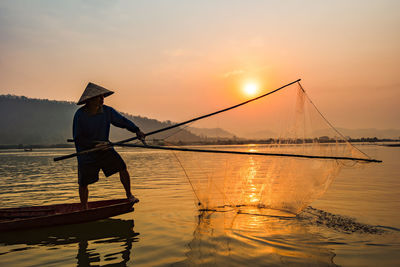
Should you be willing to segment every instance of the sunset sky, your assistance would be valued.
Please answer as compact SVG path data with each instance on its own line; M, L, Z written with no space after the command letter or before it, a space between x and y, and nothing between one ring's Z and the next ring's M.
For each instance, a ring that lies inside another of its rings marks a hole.
M262 94L300 78L304 87L314 102L335 126L350 128L400 128L400 0L354 1L194 1L35 1L1 0L0 5L0 94L10 94L57 100L77 101L89 80L117 92L106 99L106 103L123 112L163 120L182 121L238 103L249 98L244 92L244 88Z

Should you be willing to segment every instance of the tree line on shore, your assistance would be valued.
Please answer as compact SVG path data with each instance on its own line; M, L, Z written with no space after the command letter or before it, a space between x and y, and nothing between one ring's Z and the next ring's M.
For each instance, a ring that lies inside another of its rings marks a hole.
M79 107L73 102L29 98L24 96L6 95L0 95L0 112L4 115L0 117L0 123L2 126L0 129L0 147L19 146L55 146L69 146L66 140L72 138L72 126L74 114ZM135 116L123 113L127 118L135 122L144 132L148 132L163 128L174 123L170 121L161 122L157 120L139 116ZM170 141L197 141L202 138L186 130L179 130L179 133L175 128L175 132L171 131L161 133L154 136L154 138L163 139L171 134ZM110 134L111 140L120 140L132 137L132 133L120 128L112 127Z

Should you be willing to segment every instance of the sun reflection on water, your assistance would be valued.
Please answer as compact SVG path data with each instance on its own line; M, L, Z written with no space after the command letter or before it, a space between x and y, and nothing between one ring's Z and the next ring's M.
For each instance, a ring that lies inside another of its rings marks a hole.
M255 212L259 209L248 207L245 214L238 214L235 212L213 213L207 213L201 214L196 228L193 235L193 239L189 244L190 251L187 254L187 260L183 262L192 265L220 265L228 266L245 260L246 265L259 264L262 262L264 266L268 265L301 263L331 266L335 255L321 244L317 248L307 242L304 236L310 234L305 227L296 220L292 215L284 213L276 213L275 216L263 216L251 214ZM314 236L314 243L320 242L318 236Z

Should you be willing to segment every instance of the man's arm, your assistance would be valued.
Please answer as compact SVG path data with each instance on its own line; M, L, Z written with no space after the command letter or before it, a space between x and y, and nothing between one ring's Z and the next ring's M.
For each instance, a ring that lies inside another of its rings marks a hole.
M114 109L110 107L111 119L111 124L112 124L117 127L124 128L136 134L139 140L144 140L145 136L145 134L141 131L137 125L136 125L131 121L119 113Z

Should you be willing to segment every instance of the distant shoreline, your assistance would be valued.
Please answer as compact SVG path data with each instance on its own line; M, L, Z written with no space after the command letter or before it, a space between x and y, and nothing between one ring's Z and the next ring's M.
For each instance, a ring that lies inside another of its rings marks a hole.
M150 141L150 144L161 145L176 145L180 146L185 145L235 145L258 144L278 144L271 139L265 140L242 140L223 139L219 140L206 141L188 142L170 142L166 143L162 141ZM0 144L0 149L19 149L27 151L31 151L33 149L56 148L75 148L74 144L67 143L65 144L51 144L47 145L43 144ZM366 138L361 138L359 139L351 139L347 140L351 143L366 145L378 145L392 147L400 147L400 139L388 139ZM337 140L325 140L319 143L335 143ZM380 144L383 143L388 143L391 142L391 144ZM313 143L311 142L305 142L308 143Z
M35 145L23 145L21 148L21 145L9 144L2 144L4 145L0 145L0 149L19 149L28 151L32 149L51 148L74 148L74 145L72 144L60 144L42 145L39 144Z

